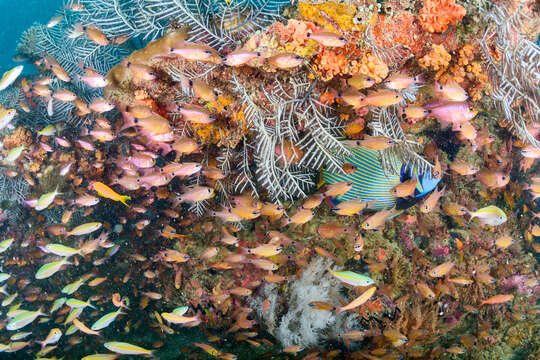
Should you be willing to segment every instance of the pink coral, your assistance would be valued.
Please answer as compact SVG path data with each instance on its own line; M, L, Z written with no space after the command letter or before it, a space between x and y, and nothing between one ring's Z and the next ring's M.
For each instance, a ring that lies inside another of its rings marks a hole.
M437 257L445 257L449 255L450 253L450 248L447 246L445 246L437 242L437 243L434 244L434 247L432 251L432 254Z
M437 32L441 33L446 31L449 24L455 24L465 16L466 12L463 7L455 3L455 0L425 0L422 9L420 10L419 17L420 23L423 29L432 33Z

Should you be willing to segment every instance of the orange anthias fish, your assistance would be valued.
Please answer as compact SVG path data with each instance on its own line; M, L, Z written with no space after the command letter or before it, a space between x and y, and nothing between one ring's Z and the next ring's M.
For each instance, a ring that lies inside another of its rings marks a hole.
M432 211L434 209L442 195L444 194L445 190L445 188L441 189L443 190L438 191L436 190L431 193L423 202L420 207L420 211L423 213L428 213Z
M322 45L328 47L342 47L347 44L346 40L343 36L330 32L320 31L322 32L318 32L308 33L307 37L316 41Z
M391 194L397 197L407 197L413 195L415 191L417 185L417 181L416 177L414 177L393 187L391 191Z
M370 105L380 107L387 107L399 103L403 101L403 97L400 93L392 91L386 90L379 90L368 95L360 102L359 106Z
M501 172L487 169L483 169L476 175L476 179L478 179L481 183L490 188L497 188L506 186L510 180L509 176Z
M370 149L377 150L383 150L388 148L395 144L395 142L393 139L383 136L372 136L366 135L364 139L365 140L360 140L356 142L361 145Z
M126 202L127 200L131 200L131 197L127 196L121 195L117 193L105 184L96 181L91 184L91 185L95 191L97 191L98 195L112 200L122 202L125 206L129 207L129 206Z
M492 305L500 304L514 300L514 296L510 294L499 294L487 299L482 301L481 305L487 304Z
M387 219L395 213L395 208L391 208L393 209L379 211L373 215L367 218L362 224L362 228L365 230L375 229L381 226L385 223Z
M455 266L455 262L446 262L440 265L439 265L432 269L428 272L428 275L432 277L442 277L449 273L454 266Z

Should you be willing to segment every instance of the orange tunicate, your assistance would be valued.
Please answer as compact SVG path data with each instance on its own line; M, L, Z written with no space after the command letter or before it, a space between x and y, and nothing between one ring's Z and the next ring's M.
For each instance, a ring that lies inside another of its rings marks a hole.
M455 3L455 0L424 0L424 4L419 14L420 23L423 29L431 33L437 32L440 33L445 32L450 24L454 25L464 17L466 13L465 9L461 6Z

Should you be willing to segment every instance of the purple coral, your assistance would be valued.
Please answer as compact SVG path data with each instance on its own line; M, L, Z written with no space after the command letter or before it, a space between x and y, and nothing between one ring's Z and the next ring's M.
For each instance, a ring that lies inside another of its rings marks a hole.
M407 225L401 229L400 232L400 238L407 250L411 251L415 249L415 246L414 246L412 237L409 234L409 226Z

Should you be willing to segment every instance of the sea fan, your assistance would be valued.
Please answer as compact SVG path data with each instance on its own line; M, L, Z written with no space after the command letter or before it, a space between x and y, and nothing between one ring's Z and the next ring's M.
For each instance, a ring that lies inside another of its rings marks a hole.
M237 43L248 34L265 27L277 19L284 6L289 5L290 1L284 0L239 0L233 1L211 0L94 0L85 2L86 8L82 15L82 23L86 25L94 24L111 38L119 36L127 36L148 41L155 39L163 35L164 31L172 24L180 27L189 26L190 41L203 41L208 45L220 49L227 45L232 45Z
M29 184L21 175L13 178L8 177L0 173L0 203L8 202L7 207L5 210L7 216L10 221L15 221L20 215L22 213L21 206L25 199L29 191Z
M504 115L504 119L509 125L514 134L534 146L540 146L540 142L531 135L527 129L527 118L534 123L540 124L540 47L520 33L520 29L523 23L533 20L526 15L521 6L512 13L507 10L494 5L490 12L484 12L486 17L490 24L485 32L480 44L490 73L492 88L490 95L496 109Z
M341 125L337 118L331 114L330 109L319 102L313 91L316 84L304 81L302 74L289 78L287 83L275 78L271 91L260 88L265 98L263 102L268 108L259 105L260 101L256 101L234 73L231 81L235 93L239 96L244 107L244 115L253 130L248 140L250 144L244 148L244 152L241 156L239 181L236 190L243 190L249 185L251 191L256 191L256 184L266 190L272 199L277 202L305 197L315 185L314 180L317 172L321 167L340 168L343 159L349 151L339 140ZM291 144L292 152L296 148L303 153L300 159L294 160L285 155L284 144ZM255 165L250 167L247 161L253 157ZM255 176L253 176L252 167L254 167Z

